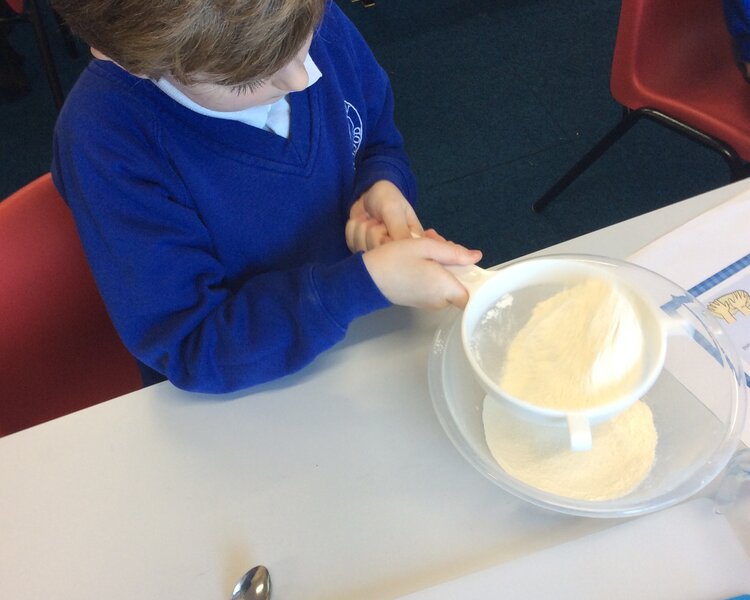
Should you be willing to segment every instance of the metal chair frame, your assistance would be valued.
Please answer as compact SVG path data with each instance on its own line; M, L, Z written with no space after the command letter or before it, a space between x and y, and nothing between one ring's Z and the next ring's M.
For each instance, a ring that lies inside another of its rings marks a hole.
M532 205L532 210L537 213L542 211L549 203L561 193L616 142L621 138L642 118L647 118L713 150L719 153L725 160L729 168L731 182L750 176L750 164L743 160L732 147L722 141L707 134L660 111L650 108L641 108L634 110L624 107L621 120L607 133L566 173L541 196Z
M52 94L53 101L58 112L64 103L64 95L59 76L51 50L48 33L44 24L38 0L23 0L23 12L4 20L10 22L21 22L28 21L32 26L47 80ZM53 11L55 19L61 31L66 48L70 56L75 58L79 55L74 39L57 14ZM15 11L15 6L10 7Z

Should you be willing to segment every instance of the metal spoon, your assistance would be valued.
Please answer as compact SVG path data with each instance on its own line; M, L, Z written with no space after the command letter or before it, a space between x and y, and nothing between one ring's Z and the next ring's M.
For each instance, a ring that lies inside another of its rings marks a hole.
M269 572L265 566L259 565L254 567L244 574L235 586L230 600L269 600L271 596L271 581Z

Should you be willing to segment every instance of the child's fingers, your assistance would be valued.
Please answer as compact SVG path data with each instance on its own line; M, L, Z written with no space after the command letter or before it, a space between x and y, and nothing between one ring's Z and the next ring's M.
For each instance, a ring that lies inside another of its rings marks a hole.
M419 236L423 236L425 232L423 227L412 206L408 205L406 209L406 220L407 226L409 230L409 234L412 235L416 233ZM408 239L407 235L404 239Z
M345 238L350 251L355 252L371 250L385 243L389 240L387 231L384 225L372 219L362 221L354 219L350 219L345 226Z
M430 228L430 229L424 231L423 236L427 237L441 241L448 241L434 229Z
M457 290L447 298L448 303L458 308L463 310L467 304L469 299L469 294L465 287L461 286L461 288Z
M386 227L378 223L374 223L371 227L368 227L365 236L366 249L370 250L388 242L390 239Z
M398 210L388 210L383 215L383 222L387 230L390 237L395 240L408 239L411 235L411 231L402 211Z
M383 207L381 217L391 239L396 240L407 239L415 234L420 237L423 233L423 228L412 206L404 199L402 202L394 203L389 204Z
M464 265L473 264L481 260L482 254L480 250L472 250L460 245L454 243L428 237L424 237L418 240L415 240L415 244L419 249L422 258L430 259L445 265Z

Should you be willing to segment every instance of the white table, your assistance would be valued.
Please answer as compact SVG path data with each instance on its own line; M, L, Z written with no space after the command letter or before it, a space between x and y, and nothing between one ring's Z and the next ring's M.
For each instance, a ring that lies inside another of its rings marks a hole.
M541 510L516 499L476 473L452 446L435 417L427 389L426 362L435 328L445 315L393 308L357 321L344 342L301 373L251 391L221 399L181 392L166 382L0 440L0 599L51 598L67 600L227 599L236 579L249 567L262 562L272 570L275 599L348 599L393 598L612 526L619 521L578 518ZM741 182L559 245L546 251L587 252L623 258L658 236L750 185Z

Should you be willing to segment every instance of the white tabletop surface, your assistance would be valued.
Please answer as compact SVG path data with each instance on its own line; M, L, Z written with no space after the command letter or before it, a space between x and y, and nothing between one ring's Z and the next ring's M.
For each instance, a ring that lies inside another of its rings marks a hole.
M298 374L250 391L221 398L185 393L165 382L0 440L0 599L51 598L65 600L228 599L236 579L253 564L264 563L272 573L275 599L393 599L615 526L620 521L579 518L546 511L522 502L482 477L454 449L434 415L427 387L426 363L434 331L445 315L393 308L356 321L345 341ZM624 258L654 238L750 186L741 182L559 245L546 251L584 252ZM739 538L750 538L750 522L737 518Z

